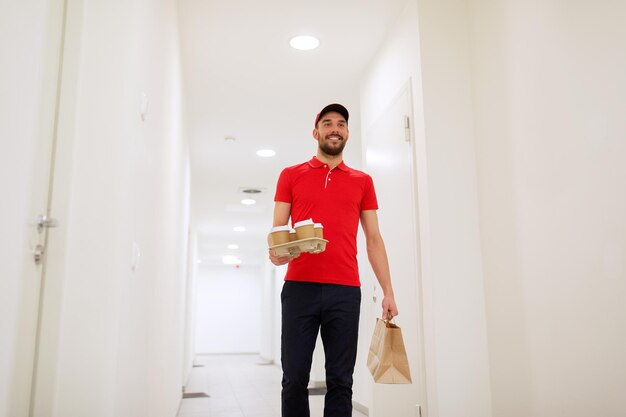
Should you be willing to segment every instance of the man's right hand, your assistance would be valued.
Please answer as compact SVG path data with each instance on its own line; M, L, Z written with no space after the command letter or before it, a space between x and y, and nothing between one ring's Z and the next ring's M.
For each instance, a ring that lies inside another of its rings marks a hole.
M278 256L274 255L272 250L269 250L269 258L272 263L277 266L283 265L286 264L295 258L292 256Z
M273 227L283 225L287 225L289 221L290 215L291 204L283 202L277 201L274 208L273 221L272 223ZM295 257L291 256L275 256L272 250L269 250L269 258L272 263L277 266L284 265L291 261ZM267 240L268 246L272 246L271 234L268 234Z

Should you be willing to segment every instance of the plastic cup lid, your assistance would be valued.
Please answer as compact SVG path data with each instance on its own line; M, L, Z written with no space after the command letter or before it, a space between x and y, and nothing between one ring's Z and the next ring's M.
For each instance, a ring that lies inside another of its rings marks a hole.
M276 232L286 231L290 231L290 227L288 225L284 225L282 226L276 226L271 229L271 233Z
M309 219L305 220L298 222L294 224L294 228L297 228L303 226L310 225L314 225L314 222L311 220L313 219Z

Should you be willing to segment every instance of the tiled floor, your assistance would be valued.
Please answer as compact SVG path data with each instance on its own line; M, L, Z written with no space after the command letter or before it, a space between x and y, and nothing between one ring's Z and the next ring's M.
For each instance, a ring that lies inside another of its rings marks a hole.
M187 387L187 392L204 392L211 397L183 399L177 417L280 417L280 382L282 374L280 368L274 365L260 365L258 355L212 355L210 356L199 356L196 360L196 364L205 366L193 368L189 383ZM320 395L310 396L311 417L322 417L324 396ZM353 417L367 417L363 414L353 411Z

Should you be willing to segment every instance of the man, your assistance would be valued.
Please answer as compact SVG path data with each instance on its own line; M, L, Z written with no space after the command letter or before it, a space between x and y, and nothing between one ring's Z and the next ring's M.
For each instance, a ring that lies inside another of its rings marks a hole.
M320 329L325 352L327 393L325 399L324 417L352 417L352 379L356 358L361 294L357 261L356 237L360 220L366 239L368 259L383 291L382 315L385 320L398 314L392 288L386 251L378 226L376 195L371 177L344 164L342 154L349 137L348 125L349 113L341 104L329 104L316 116L313 136L318 143L317 155L307 162L283 169L277 184L273 222L274 226L286 225L291 217L292 224L310 218L324 226L324 238L329 241L324 252L317 254L304 253L297 257L275 257L270 250L270 260L276 265L289 264L281 295L282 311L281 360L283 369L282 392L282 417L310 417L307 386L317 334Z

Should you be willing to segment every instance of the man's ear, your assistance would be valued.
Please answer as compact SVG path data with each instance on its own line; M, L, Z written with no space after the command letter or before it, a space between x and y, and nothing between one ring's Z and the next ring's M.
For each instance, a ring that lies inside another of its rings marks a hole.
M317 128L314 128L312 132L313 137L317 140L319 139L319 132Z

